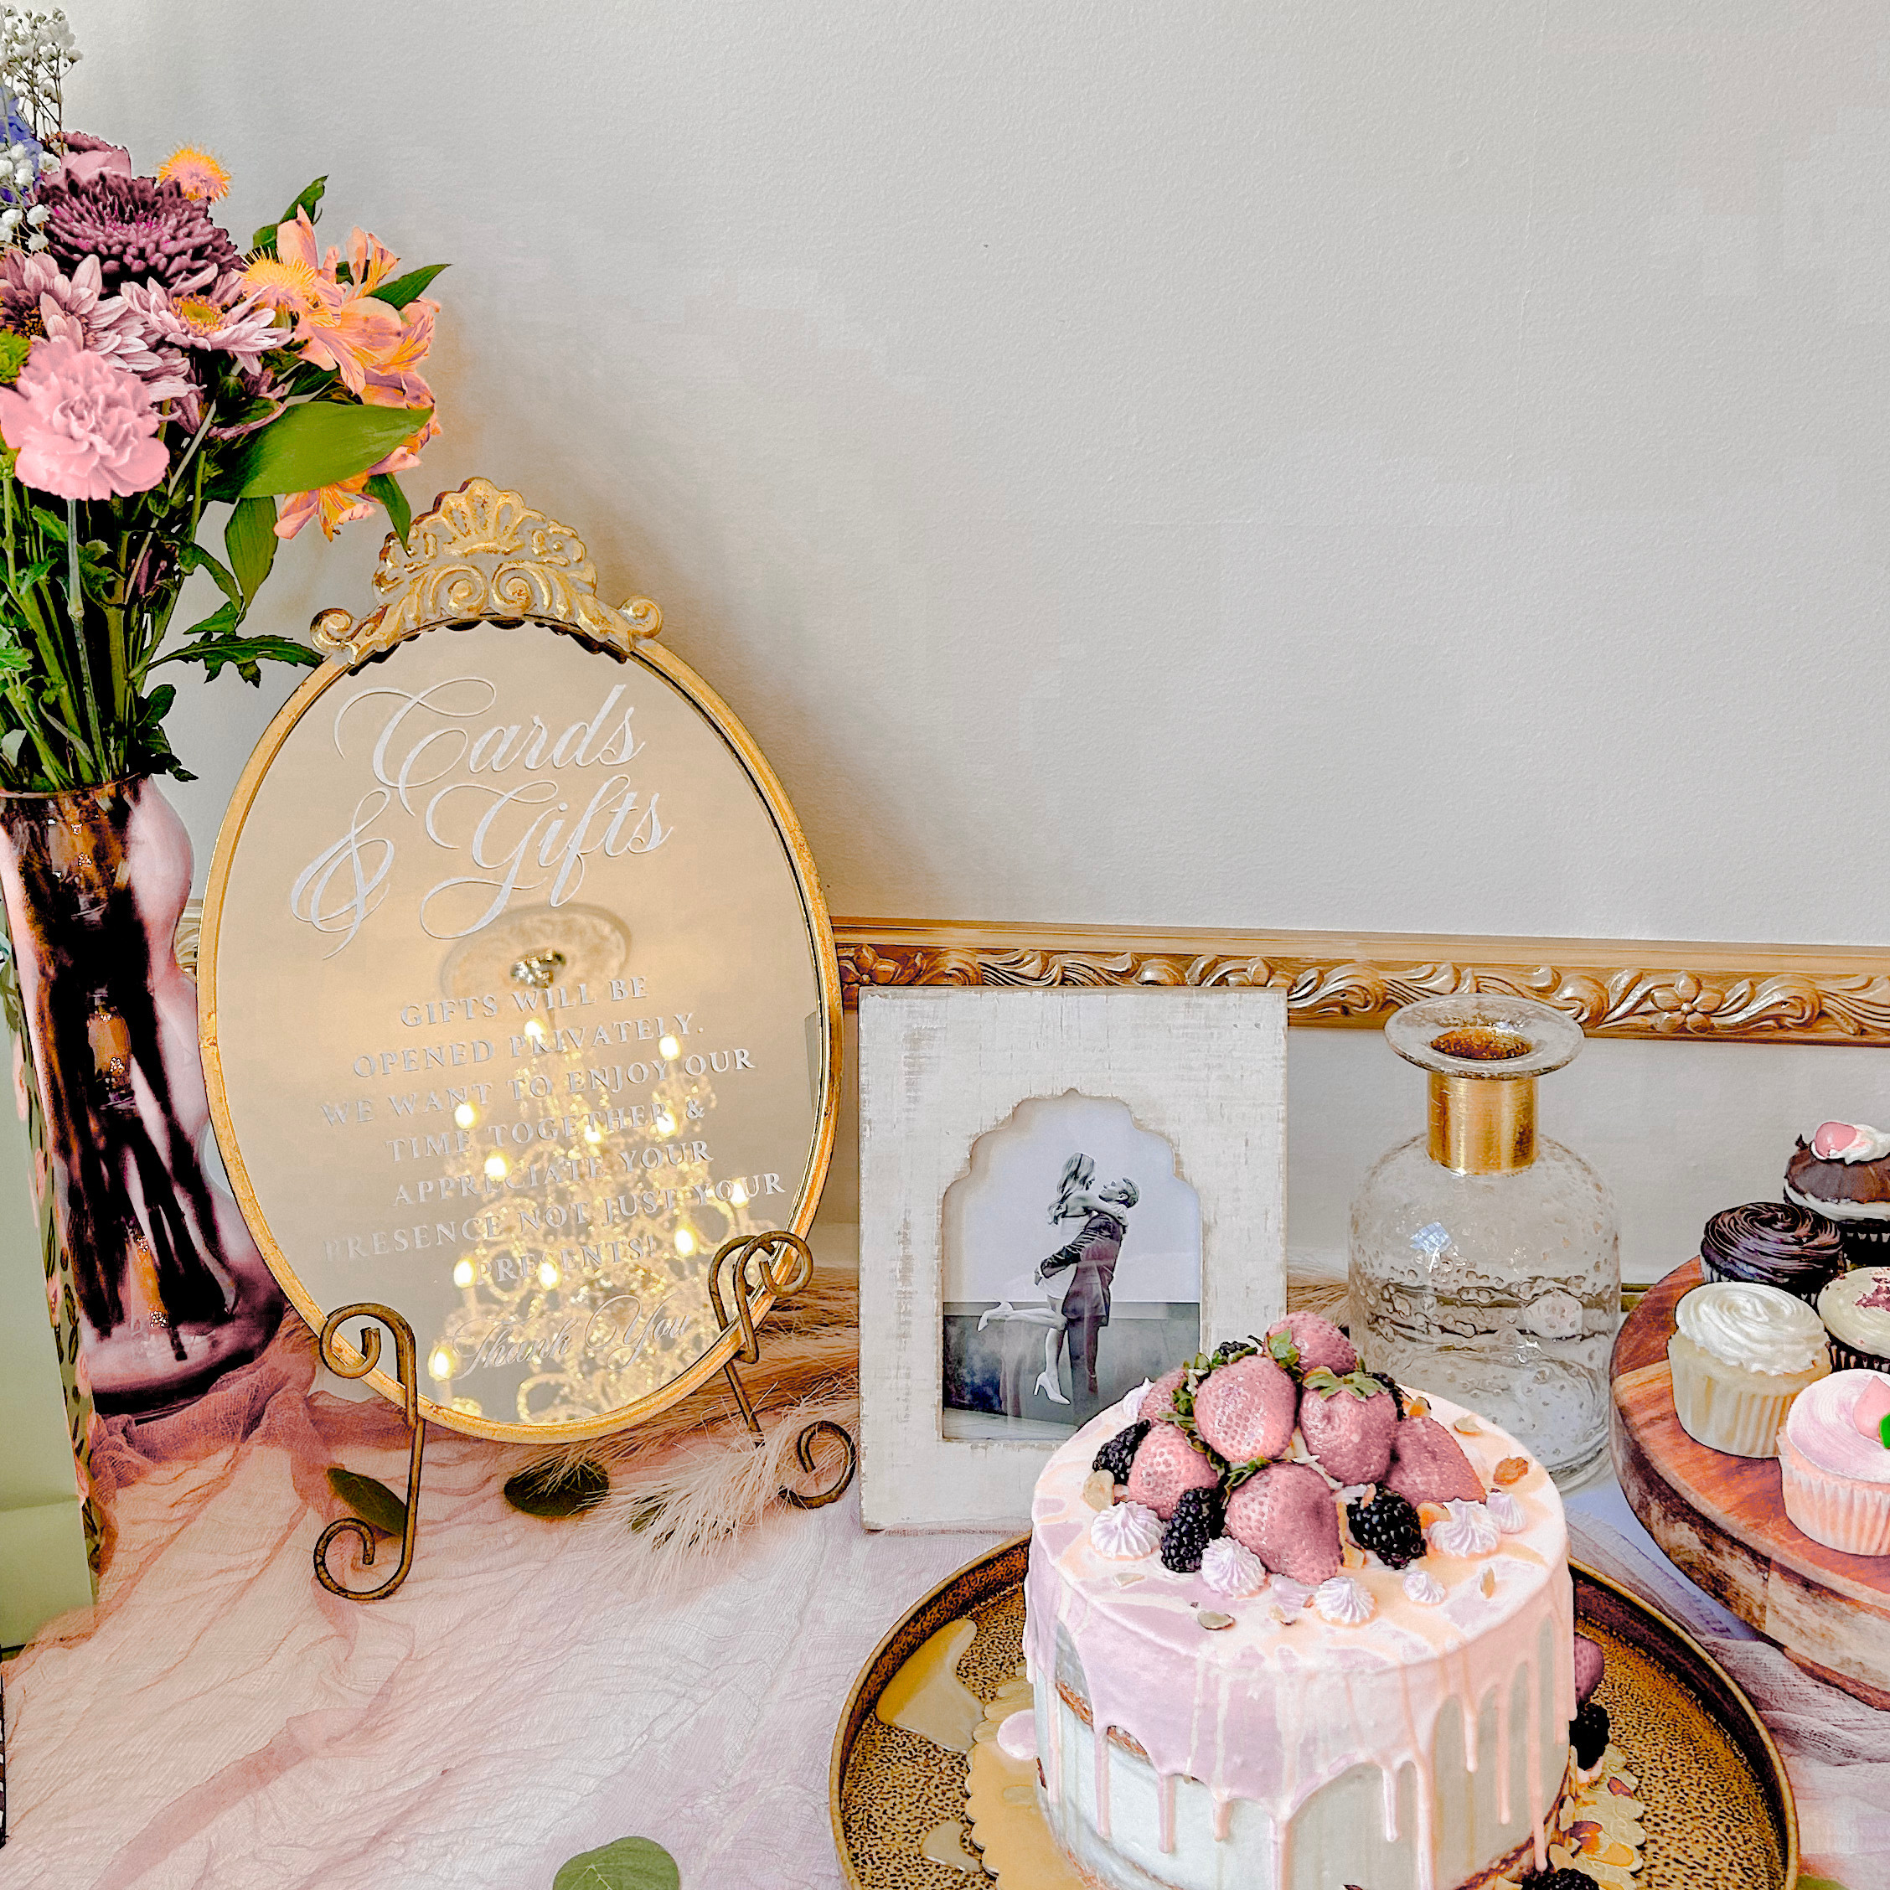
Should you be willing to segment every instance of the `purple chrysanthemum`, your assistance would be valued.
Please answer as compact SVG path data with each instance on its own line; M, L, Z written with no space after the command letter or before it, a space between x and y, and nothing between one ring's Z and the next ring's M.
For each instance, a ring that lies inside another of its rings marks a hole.
M185 196L176 184L107 173L80 183L52 177L42 187L39 200L51 214L42 228L52 255L68 275L89 255L98 257L104 294L114 294L128 282L154 282L178 294L210 272L212 279L241 266L241 258L227 234L211 220L202 204Z

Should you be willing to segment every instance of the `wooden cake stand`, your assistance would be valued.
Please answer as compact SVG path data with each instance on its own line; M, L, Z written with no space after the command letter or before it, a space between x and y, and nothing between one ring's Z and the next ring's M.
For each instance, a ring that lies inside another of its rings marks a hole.
M1673 1272L1648 1292L1620 1329L1612 1355L1611 1449L1617 1477L1630 1505L1663 1550L1690 1579L1784 1651L1796 1664L1878 1708L1890 1709L1890 1557L1859 1557L1823 1547L1800 1532L1785 1515L1777 1461L1742 1459L1709 1449L1686 1436L1676 1416L1666 1346L1675 1329L1674 1304L1702 1278L1697 1258Z

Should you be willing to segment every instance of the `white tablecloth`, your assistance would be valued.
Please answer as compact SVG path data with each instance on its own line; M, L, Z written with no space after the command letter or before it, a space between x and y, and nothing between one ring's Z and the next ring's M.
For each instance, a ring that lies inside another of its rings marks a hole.
M675 1854L686 1890L831 1890L840 1883L828 1823L827 1760L840 1703L873 1644L919 1595L990 1541L975 1536L866 1537L854 1501L770 1522L732 1573L655 1607L623 1569L621 1519L539 1523L506 1507L484 1446L449 1437L430 1448L420 1561L400 1594L366 1607L326 1596L310 1579L310 1549L330 1506L267 1427L198 1461L162 1466L117 1494L119 1549L98 1624L84 1639L40 1638L7 1674L14 1839L0 1855L0 1890L547 1890L563 1860L621 1835L649 1835ZM1576 1500L1577 1549L1700 1631L1769 1713L1795 1768L1808 1869L1860 1890L1890 1888L1890 1719L1806 1679L1677 1576L1604 1492ZM403 1466L394 1451L352 1448L349 1462L397 1483Z

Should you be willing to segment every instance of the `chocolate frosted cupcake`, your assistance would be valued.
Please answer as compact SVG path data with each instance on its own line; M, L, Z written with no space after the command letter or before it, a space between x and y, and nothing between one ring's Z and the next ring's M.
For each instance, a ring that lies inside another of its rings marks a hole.
M1705 1280L1775 1286L1815 1306L1820 1290L1848 1269L1838 1226L1823 1216L1793 1202L1757 1202L1717 1212L1707 1223L1701 1239L1700 1256Z
M1808 1142L1801 1138L1785 1172L1784 1198L1838 1224L1847 1258L1854 1267L1890 1263L1890 1135L1866 1125L1829 1121L1819 1125Z

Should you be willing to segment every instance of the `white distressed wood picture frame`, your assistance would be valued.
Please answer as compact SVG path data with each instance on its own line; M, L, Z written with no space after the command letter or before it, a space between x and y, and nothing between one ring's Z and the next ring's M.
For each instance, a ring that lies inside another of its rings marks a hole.
M1201 1343L1262 1331L1285 1313L1285 995L1268 989L1110 990L865 987L859 1001L861 1212L860 1271L862 1516L871 1530L1012 1529L1027 1527L1032 1489L1054 1442L950 1439L942 1433L944 1198L952 1183L969 1172L973 1146L1028 1100L1076 1093L1125 1103L1139 1127L1164 1137L1198 1198L1201 1218Z

